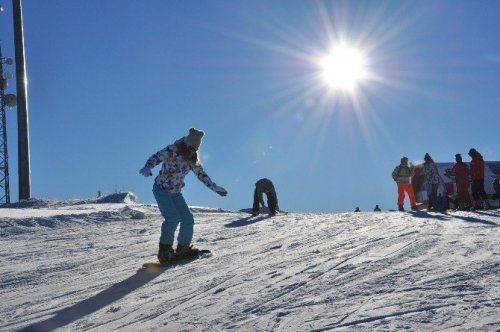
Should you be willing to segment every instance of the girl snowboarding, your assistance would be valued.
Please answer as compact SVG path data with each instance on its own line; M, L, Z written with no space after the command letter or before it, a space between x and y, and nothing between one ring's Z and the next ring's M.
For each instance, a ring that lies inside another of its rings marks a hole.
M200 251L191 245L193 234L194 218L188 207L181 192L185 184L183 179L192 170L197 178L209 188L222 196L227 196L227 191L213 182L205 172L200 162L198 152L204 132L191 127L188 135L179 139L170 145L152 155L140 171L143 176L148 177L152 175L152 169L159 164L163 163L160 171L154 182L153 193L164 218L161 228L161 234L159 244L158 259L162 265L180 258L196 257ZM180 223L176 251L173 250L174 234Z

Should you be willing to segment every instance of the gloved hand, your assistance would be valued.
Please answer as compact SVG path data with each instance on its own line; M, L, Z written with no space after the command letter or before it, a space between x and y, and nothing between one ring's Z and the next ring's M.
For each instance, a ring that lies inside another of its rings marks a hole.
M150 168L146 166L142 168L139 172L141 174L145 177L148 177L152 175L152 172Z
M227 195L227 191L223 188L219 186L215 186L214 189L215 192L221 196L223 196L223 197Z

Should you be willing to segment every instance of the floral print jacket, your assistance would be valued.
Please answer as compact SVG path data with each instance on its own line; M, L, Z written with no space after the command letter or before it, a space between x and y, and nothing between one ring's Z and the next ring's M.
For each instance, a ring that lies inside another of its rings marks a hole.
M155 179L155 183L167 192L176 193L181 192L181 189L185 186L184 177L192 170L199 180L212 190L217 186L205 172L201 164L195 165L192 163L183 159L181 155L177 153L177 147L174 143L155 153L146 161L146 166L151 169L163 162L159 175Z
M434 185L439 184L440 181L439 176L438 170L434 162L430 162L428 163L424 163L424 168L426 176L426 183L429 184Z

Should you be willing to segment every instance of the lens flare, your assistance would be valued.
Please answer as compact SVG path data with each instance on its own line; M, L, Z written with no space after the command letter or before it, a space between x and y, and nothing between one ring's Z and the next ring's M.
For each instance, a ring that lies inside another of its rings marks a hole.
M342 45L332 49L330 54L320 60L320 66L322 70L322 76L325 82L331 87L337 89L341 89L352 90L358 82L362 81L367 76L363 54L355 49Z

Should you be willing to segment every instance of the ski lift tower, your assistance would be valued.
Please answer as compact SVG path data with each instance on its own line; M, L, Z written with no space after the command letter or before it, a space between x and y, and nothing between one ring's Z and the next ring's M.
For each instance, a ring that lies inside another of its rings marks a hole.
M13 77L10 73L4 73L3 68L4 64L10 65L14 64L11 58L3 58L0 45L0 105L1 103L0 112L0 191L0 206L2 206L10 204L9 172L8 159L8 151L6 125L6 112L5 114L6 107L12 107L16 105L16 96L12 94L5 94L5 90L7 86L7 80Z
M6 112L5 114L6 107L11 107L16 105L17 99L15 95L9 94L5 94L5 90L7 86L7 80L12 78L12 76L9 72L4 73L4 64L8 65L12 65L13 63L12 59L8 58L3 58L0 45L0 207L10 204L9 172L8 160L8 156L6 122ZM0 4L0 12L4 11L3 8Z

